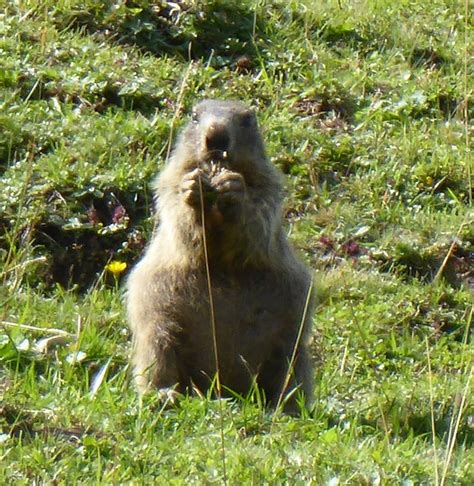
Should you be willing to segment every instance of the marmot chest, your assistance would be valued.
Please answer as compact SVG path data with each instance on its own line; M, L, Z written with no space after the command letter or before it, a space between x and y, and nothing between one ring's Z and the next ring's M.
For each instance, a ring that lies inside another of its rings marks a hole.
M291 288L291 283L281 278L273 272L255 271L232 275L218 274L211 277L211 299L207 279L203 276L195 280L184 292L183 296L187 301L184 315L180 316L180 325L184 327L189 331L196 330L204 331L211 326L211 318L213 313L216 327L222 335L232 334L243 338L247 333L251 335L252 339L267 338L275 333L279 333L283 327L297 327L300 318L295 300L294 289ZM213 309L211 313L211 304Z

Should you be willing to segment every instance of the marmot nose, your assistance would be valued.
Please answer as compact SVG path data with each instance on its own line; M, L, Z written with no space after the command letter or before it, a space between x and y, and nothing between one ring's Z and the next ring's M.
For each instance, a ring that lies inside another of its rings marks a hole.
M208 130L206 137L206 146L209 151L220 151L225 152L229 150L230 139L229 135L227 131L224 127L215 126L211 126Z

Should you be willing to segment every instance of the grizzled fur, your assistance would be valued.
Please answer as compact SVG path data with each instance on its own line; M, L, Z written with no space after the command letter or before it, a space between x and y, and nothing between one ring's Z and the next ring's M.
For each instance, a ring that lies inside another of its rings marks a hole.
M142 392L150 388L188 392L195 388L206 392L216 374L210 301L206 271L203 233L205 228L214 306L220 383L226 388L245 395L255 381L270 404L275 404L280 394L298 387L309 402L312 394L312 369L308 346L312 314L311 303L302 324L311 279L309 271L295 256L282 227L282 187L280 174L267 158L254 112L240 102L206 100L195 106L192 119L181 133L169 162L155 181L157 228L143 257L132 271L127 284L127 307L134 343L132 360L137 387ZM299 329L303 325L288 389L282 390ZM288 408L294 408L294 399L290 399Z

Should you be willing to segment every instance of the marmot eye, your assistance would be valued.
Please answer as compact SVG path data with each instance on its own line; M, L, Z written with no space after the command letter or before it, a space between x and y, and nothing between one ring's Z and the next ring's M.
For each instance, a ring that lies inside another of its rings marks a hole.
M199 121L199 116L197 112L195 111L193 111L192 114L192 122L194 123L198 123Z
M241 117L240 123L242 127L247 128L252 126L254 122L254 114L252 113L247 113Z

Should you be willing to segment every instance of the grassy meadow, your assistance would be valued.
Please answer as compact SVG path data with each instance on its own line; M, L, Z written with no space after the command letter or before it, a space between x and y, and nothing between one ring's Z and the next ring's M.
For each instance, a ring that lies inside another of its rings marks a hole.
M0 484L74 484L465 485L474 485L474 415L472 326L474 281L474 213L472 209L472 116L474 31L468 1L376 0L202 0L151 1L145 0L0 0ZM319 303L314 316L315 408L293 418L263 409L257 395L224 402L189 396L169 408L152 395L139 400L130 381L128 365L130 338L122 301L122 283L149 239L153 226L151 180L164 164L177 134L196 102L204 98L242 99L256 108L270 158L286 175L285 223L292 242L314 271Z

